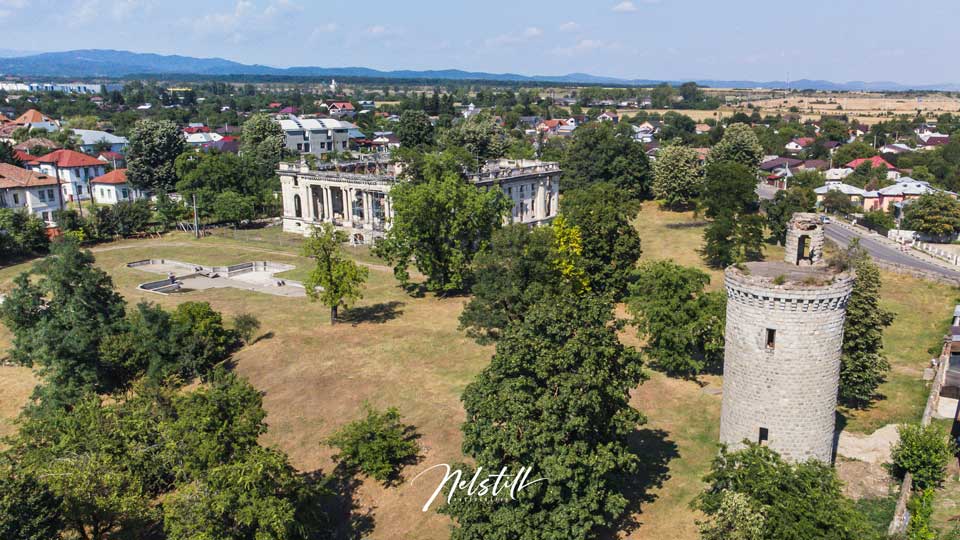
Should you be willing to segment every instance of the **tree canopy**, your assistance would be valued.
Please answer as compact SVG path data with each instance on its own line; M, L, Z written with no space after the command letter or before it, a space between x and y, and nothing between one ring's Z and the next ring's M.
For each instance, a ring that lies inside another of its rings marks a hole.
M732 264L761 258L764 228L763 219L759 212L759 201L756 192L756 179L752 170L739 163L730 160L708 164L703 200L706 207L706 215L713 219L707 227L704 233L705 244L703 250L704 257L712 267L725 267Z
M303 284L311 301L319 301L331 309L331 325L336 323L338 310L341 306L347 308L362 297L362 287L368 276L369 271L345 255L341 244L347 241L346 233L337 229L330 223L324 223L319 227L314 227L310 236L304 243L302 249L303 256L313 258L316 264Z
M686 209L695 203L703 188L703 170L696 150L682 145L669 145L660 149L653 167L654 176L652 188L655 197L661 200L667 208L676 209Z
M157 120L148 118L138 121L130 132L128 149L126 154L127 168L127 179L133 186L139 189L165 193L174 190L177 179L174 163L176 159L186 148L184 137L178 125L170 120Z
M566 150L562 163L564 174L562 186L565 191L588 187L592 184L601 182L612 184L633 200L650 197L653 177L643 145L633 139L632 129L628 123L595 122L586 124L577 128Z
M960 231L960 202L943 193L923 194L904 209L904 228L939 237L952 235Z
M727 162L733 162L746 167L751 174L760 164L764 154L764 150L753 130L747 124L735 123L727 127L721 140L712 147L707 159L708 167L713 164Z

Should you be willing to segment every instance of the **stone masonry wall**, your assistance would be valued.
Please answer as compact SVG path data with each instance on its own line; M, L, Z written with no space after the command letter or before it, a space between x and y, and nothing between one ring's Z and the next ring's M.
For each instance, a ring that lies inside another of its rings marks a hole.
M728 297L720 439L733 448L741 447L744 440L759 442L760 428L768 429L768 446L790 461L803 461L811 457L830 464L833 455L835 418L845 309L853 284L853 277L844 274L821 286L792 283L780 286L749 277L732 268L727 270L725 281ZM766 329L776 330L773 349L766 347Z
M785 262L795 265L815 265L821 261L823 253L824 241L824 235L822 226L816 213L795 213L787 227L785 247ZM798 256L800 238L804 236L808 237L808 242L810 258L801 260Z

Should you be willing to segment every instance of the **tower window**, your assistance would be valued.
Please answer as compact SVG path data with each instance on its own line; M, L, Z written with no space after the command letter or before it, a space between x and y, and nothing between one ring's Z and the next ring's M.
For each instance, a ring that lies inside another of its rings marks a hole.
M758 443L762 446L766 446L769 441L769 433L768 428L760 427L759 430L759 434Z
M775 348L776 334L776 329L766 329L765 338L765 343L767 349L771 350Z

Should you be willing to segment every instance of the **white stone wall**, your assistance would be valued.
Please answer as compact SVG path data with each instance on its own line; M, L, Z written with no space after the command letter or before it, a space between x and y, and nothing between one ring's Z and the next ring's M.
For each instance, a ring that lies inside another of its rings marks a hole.
M768 429L768 446L790 461L803 461L813 458L829 464L832 460L841 350L846 305L853 286L853 278L846 274L838 276L830 284L819 286L793 283L779 286L730 268L726 272L725 283L728 296L720 440L734 448L741 447L743 441L759 442L760 428ZM767 348L767 328L776 331L773 349Z

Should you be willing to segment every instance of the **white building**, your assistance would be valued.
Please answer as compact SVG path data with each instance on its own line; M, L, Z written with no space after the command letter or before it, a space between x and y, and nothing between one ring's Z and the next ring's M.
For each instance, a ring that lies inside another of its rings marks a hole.
M398 181L394 166L368 161L360 161L333 165L326 164L312 170L304 163L280 163L279 173L282 190L284 231L308 235L313 227L325 222L330 222L349 233L352 243L369 243L382 236L389 227L393 214L389 192ZM558 215L561 171L558 164L533 160L512 160L502 159L487 163L479 174L468 175L468 179L476 186L483 189L499 188L513 203L510 216L505 219L509 223L521 223L533 226L549 223Z
M117 169L94 179L90 183L94 199L97 203L111 205L121 202L128 202L145 198L145 194L129 184L126 177L126 169Z
M223 136L214 132L195 132L193 133L185 134L185 140L187 144L194 147L198 147L210 143L217 142L223 139Z
M73 131L74 135L80 139L79 151L89 154L94 154L102 150L121 153L125 150L129 143L128 139L108 132L97 130L75 129ZM101 145L104 148L96 148Z
M59 149L26 164L29 169L59 178L61 185L63 199L69 201L89 199L90 181L106 173L106 163L86 154L66 149Z
M24 169L5 163L0 163L0 208L21 209L45 221L48 227L56 226L52 215L63 206L56 177Z
M287 149L303 154L313 154L320 157L328 153L335 152L341 153L349 150L349 141L351 136L364 135L357 130L357 126L349 122L330 118L299 118L293 114L286 118L280 119L279 122L284 133L285 145Z

